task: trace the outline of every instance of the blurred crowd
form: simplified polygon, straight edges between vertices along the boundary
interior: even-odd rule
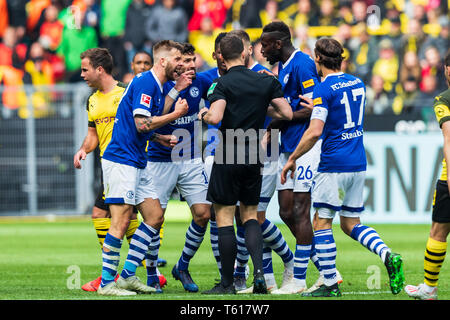
[[[424,107],[431,106],[433,97],[447,88],[443,72],[443,58],[449,47],[449,0],[340,0],[148,0],[0,0],[0,85],[15,86],[24,84],[45,85],[80,82],[80,53],[90,48],[99,46],[108,48],[113,56],[116,66],[113,74],[119,80],[130,78],[130,62],[136,52],[142,50],[151,52],[153,44],[164,39],[190,42],[196,47],[198,71],[202,71],[215,66],[212,54],[215,36],[223,30],[246,28],[254,42],[255,58],[261,63],[270,67],[260,53],[259,36],[264,25],[275,20],[282,20],[291,27],[294,45],[311,55],[316,39],[325,36],[331,36],[339,40],[345,48],[344,70],[361,78],[367,85],[367,114],[393,114],[397,115],[427,112]],[[4,92],[1,99],[3,106],[13,109],[19,108],[21,101],[20,95]]]

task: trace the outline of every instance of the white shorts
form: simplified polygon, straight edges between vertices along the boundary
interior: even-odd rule
[[[151,177],[146,173],[145,169],[140,169],[130,166],[102,159],[102,167],[104,183],[105,201],[106,204],[124,204],[137,205],[143,202],[147,198],[157,199],[157,193]]]
[[[264,164],[262,182],[261,192],[260,197],[260,201],[257,208],[257,211],[266,211],[270,201],[276,189],[277,181],[277,176],[278,178],[277,172],[278,162],[265,162]]]
[[[312,206],[317,209],[320,218],[333,219],[337,211],[341,216],[348,217],[359,217],[364,210],[364,202],[363,195],[366,171],[359,172],[335,173],[319,172],[315,175],[312,190]]]
[[[162,208],[166,208],[173,191],[175,187],[180,194],[187,202],[190,207],[195,204],[211,204],[206,199],[208,184],[208,179],[201,159],[192,159],[192,160],[176,162],[148,162],[147,164],[146,171],[152,176],[156,186],[157,186],[157,192]]]
[[[291,153],[281,153],[278,162],[278,167],[277,190],[286,190],[291,189],[295,192],[310,192],[314,175],[317,171],[318,166],[320,159],[320,154],[321,150],[322,140],[318,140],[311,150],[310,150],[296,161],[296,169],[295,173],[294,178],[289,177],[291,172],[287,173],[287,178],[285,184],[281,184],[281,172],[289,157]]]

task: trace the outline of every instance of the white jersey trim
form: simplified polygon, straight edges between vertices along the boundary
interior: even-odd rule
[[[147,110],[140,108],[138,108],[133,111],[133,116],[140,115],[148,117],[151,117],[151,113]]]
[[[333,76],[339,76],[345,74],[342,72],[336,72],[338,73],[333,73],[329,74],[324,78],[322,82],[324,82],[328,77]]]
[[[289,64],[295,55],[296,53],[300,51],[300,49],[296,49],[291,55],[287,61],[283,64],[282,63],[282,68],[285,69]]]

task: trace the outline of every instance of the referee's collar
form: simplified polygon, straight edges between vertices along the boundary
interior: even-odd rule
[[[234,66],[229,69],[228,68],[228,72],[232,71],[233,70],[246,69],[248,68],[244,65],[236,65],[238,66]]]

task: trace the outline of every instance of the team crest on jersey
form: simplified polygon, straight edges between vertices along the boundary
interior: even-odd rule
[[[150,107],[151,96],[144,94],[141,95],[140,104],[141,104],[147,107]]]
[[[288,81],[289,79],[289,75],[291,74],[286,74],[283,80],[283,82],[285,85]]]
[[[191,97],[195,98],[198,97],[200,92],[198,88],[196,87],[192,87],[189,92],[191,96]]]
[[[130,192],[129,190],[126,194],[126,197],[129,199],[133,199],[134,197],[134,192],[130,190]]]

